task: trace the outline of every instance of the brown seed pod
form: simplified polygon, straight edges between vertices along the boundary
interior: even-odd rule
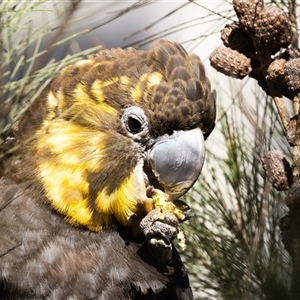
[[[292,118],[291,118],[287,127],[286,135],[287,139],[287,140],[291,146],[294,146],[295,140],[295,136],[297,124],[297,121],[295,117],[294,117]]]
[[[245,54],[250,52],[254,52],[254,48],[253,43],[248,33],[244,31],[238,23],[234,22],[235,23],[227,24],[221,32],[221,38],[225,46],[226,46],[241,53]]]
[[[224,46],[220,46],[213,51],[210,56],[210,62],[213,67],[218,71],[228,76],[241,79],[248,75],[252,71],[251,64],[251,60],[243,54],[237,51],[230,48]]]
[[[292,183],[292,171],[291,167],[289,163],[283,155],[281,151],[276,150],[272,150],[265,153],[262,158],[261,158],[266,175],[268,179],[274,188],[279,191],[282,190],[288,190]]]
[[[288,17],[284,11],[280,8],[276,6],[272,5],[267,5],[259,14],[257,18],[257,24],[255,32],[255,36],[257,40],[257,46],[258,50],[267,49],[271,50],[273,53],[278,51],[282,47],[287,47],[290,43],[292,38],[291,27],[291,23]]]
[[[272,62],[269,66],[267,70],[268,78],[276,82],[281,83],[285,81],[285,68],[286,60],[281,58],[282,59],[277,59]]]
[[[248,32],[252,32],[255,30],[256,24],[256,18],[258,14],[263,8],[264,7],[263,0],[233,0],[233,6],[240,23],[243,29]]]
[[[285,76],[285,80],[289,90],[293,92],[300,92],[300,58],[294,58],[296,59],[291,59],[287,62],[286,63],[284,69]]]

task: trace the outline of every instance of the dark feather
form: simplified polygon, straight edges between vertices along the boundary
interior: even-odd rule
[[[6,182],[2,180],[0,184],[0,218],[0,299],[66,299],[70,297],[74,299],[119,299],[193,299],[186,272],[175,247],[172,260],[168,265],[159,265],[148,251],[146,244],[133,238],[129,231],[113,229],[96,233],[86,229],[72,226],[46,204],[39,200],[32,197],[20,186]]]

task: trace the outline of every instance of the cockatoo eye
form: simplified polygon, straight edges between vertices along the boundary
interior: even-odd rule
[[[127,121],[127,129],[133,134],[141,132],[143,128],[142,129],[142,124],[140,120],[139,120],[134,117],[129,117]]]
[[[135,106],[131,106],[133,107],[126,108],[121,118],[123,124],[131,137],[143,137],[148,134],[148,120],[142,108]]]

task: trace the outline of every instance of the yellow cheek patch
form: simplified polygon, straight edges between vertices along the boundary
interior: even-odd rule
[[[96,201],[96,205],[98,209],[106,214],[114,214],[121,224],[128,225],[130,219],[137,211],[138,204],[142,203],[146,198],[146,189],[143,177],[142,163],[139,163],[133,171],[128,178],[125,179],[117,190],[108,195],[106,189],[99,191]]]
[[[71,223],[90,224],[92,212],[88,207],[88,185],[83,175],[85,174],[79,171],[81,170],[74,170],[70,173],[69,164],[62,162],[58,165],[51,162],[44,163],[41,163],[38,167],[38,174],[44,186],[47,198],[50,200],[53,207],[63,214],[67,216]]]
[[[108,225],[107,223],[113,214],[123,225],[129,225],[131,216],[136,213],[138,204],[146,197],[146,191],[143,174],[143,164],[140,162],[127,178],[126,177],[116,190],[109,194],[105,186],[100,185],[97,195],[90,195],[90,188],[88,178],[89,173],[100,174],[102,168],[107,162],[107,154],[105,142],[107,138],[106,134],[89,128],[85,128],[65,120],[53,120],[50,122],[45,122],[44,126],[37,132],[37,151],[36,155],[37,165],[37,176],[44,188],[46,196],[54,208],[66,216],[66,219],[72,224],[80,224],[85,226],[92,230],[97,231]],[[100,219],[95,221],[93,218],[93,210],[100,214]]]

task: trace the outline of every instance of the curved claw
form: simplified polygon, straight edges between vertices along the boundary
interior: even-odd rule
[[[160,262],[166,262],[170,260],[172,256],[172,245],[171,241],[176,238],[176,237],[180,231],[179,226],[179,222],[176,217],[172,213],[168,212],[164,212],[162,213],[160,209],[154,209],[144,217],[140,223],[140,226],[144,235],[150,251],[153,256]]]

